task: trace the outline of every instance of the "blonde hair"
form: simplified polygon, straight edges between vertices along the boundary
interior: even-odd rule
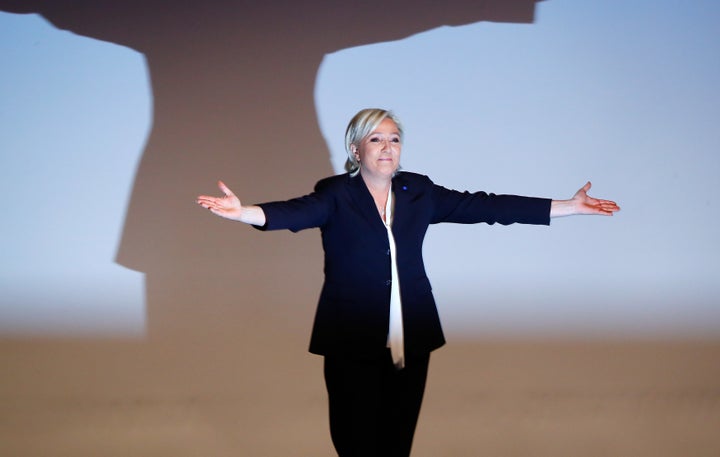
[[[356,176],[360,170],[360,164],[357,159],[353,150],[352,145],[356,147],[381,124],[383,120],[390,119],[396,124],[401,142],[403,141],[403,130],[400,122],[396,115],[390,111],[377,108],[370,108],[359,111],[350,121],[347,127],[345,135],[345,147],[348,156],[345,167],[351,176]]]

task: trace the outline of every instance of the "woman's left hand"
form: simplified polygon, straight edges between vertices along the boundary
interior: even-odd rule
[[[613,201],[602,199],[598,199],[591,197],[587,194],[591,187],[591,182],[587,182],[583,187],[578,190],[570,200],[552,200],[550,216],[555,217],[573,215],[600,215],[611,216],[621,208]]]

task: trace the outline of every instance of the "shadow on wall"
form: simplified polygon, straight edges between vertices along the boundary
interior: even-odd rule
[[[319,357],[304,356],[313,312],[322,279],[322,254],[317,231],[266,234],[211,216],[195,203],[197,194],[217,192],[215,182],[223,178],[245,202],[283,199],[308,192],[316,180],[333,173],[327,148],[318,127],[313,93],[319,66],[327,53],[365,44],[398,39],[436,27],[483,21],[532,22],[536,0],[418,2],[414,0],[363,3],[361,8],[333,0],[305,2],[253,2],[217,1],[165,2],[149,0],[119,1],[0,0],[0,10],[15,13],[38,13],[60,29],[135,49],[145,56],[150,76],[153,101],[152,129],[134,183],[116,262],[146,275],[147,338],[142,341],[86,340],[5,340],[0,343],[0,354],[7,373],[0,387],[0,407],[14,424],[0,435],[0,453],[8,455],[129,455],[280,455],[287,442],[306,456],[330,454]],[[285,431],[280,441],[272,430]]]
[[[308,328],[320,284],[322,255],[316,230],[296,235],[285,233],[261,234],[205,214],[193,201],[199,193],[216,193],[215,182],[223,178],[245,202],[278,200],[307,193],[317,179],[333,173],[327,148],[319,131],[314,104],[314,88],[318,68],[325,54],[350,47],[398,39],[443,25],[461,25],[479,21],[532,22],[536,0],[423,2],[407,1],[365,3],[360,9],[336,1],[290,2],[261,2],[249,8],[240,2],[219,1],[173,4],[157,1],[0,1],[0,10],[21,13],[39,13],[58,28],[136,49],[145,55],[151,79],[154,108],[152,130],[136,175],[117,260],[121,264],[146,274],[147,325],[150,339],[233,337],[238,332],[257,328],[249,317],[271,315]]]

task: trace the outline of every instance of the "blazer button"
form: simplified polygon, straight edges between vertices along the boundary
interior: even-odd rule
[[[385,283],[386,286],[390,286],[392,284],[392,280],[386,280]]]
[[[391,253],[390,249],[387,249],[386,254],[386,255],[390,256],[388,255],[391,255]]]

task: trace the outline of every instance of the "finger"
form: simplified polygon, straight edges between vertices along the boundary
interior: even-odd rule
[[[598,206],[599,209],[604,212],[613,213],[620,210],[619,206],[615,204],[612,202],[608,202]]]
[[[215,197],[205,196],[199,196],[197,199],[197,203],[203,205],[214,205],[217,203],[217,199]]]
[[[215,207],[215,206],[209,203],[205,202],[198,201],[198,204],[204,208],[207,209],[211,209]]]
[[[611,208],[619,208],[619,207],[616,202],[607,200],[598,200],[598,202],[601,206]]]
[[[198,204],[207,209],[224,210],[223,198],[207,197],[200,197],[197,201]]]

